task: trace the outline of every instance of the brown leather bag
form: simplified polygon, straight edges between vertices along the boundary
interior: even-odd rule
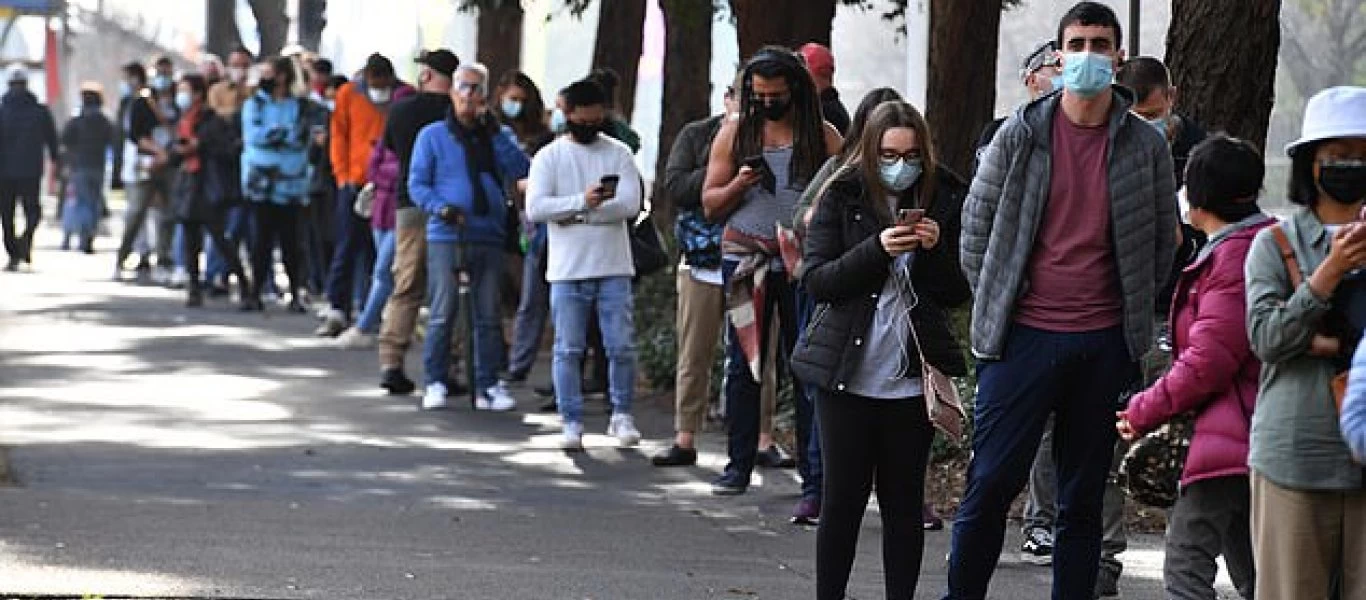
[[[1270,228],[1279,249],[1291,283],[1292,294],[1303,283],[1304,277],[1293,249],[1282,225],[1276,224]],[[1330,390],[1334,400],[1338,414],[1341,414],[1344,399],[1346,393],[1349,371],[1342,371],[1334,376],[1330,382]],[[1311,345],[1311,354],[1327,358],[1335,358],[1335,355],[1314,352],[1313,348],[1320,345],[1321,339],[1329,336],[1317,335]],[[1330,342],[1333,347],[1338,347],[1335,339]]]

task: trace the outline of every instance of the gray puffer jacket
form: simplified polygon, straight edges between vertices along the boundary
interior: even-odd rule
[[[975,295],[971,334],[972,351],[979,358],[991,360],[1002,356],[1018,300],[1028,289],[1027,270],[1050,193],[1052,161],[1051,150],[1052,121],[1060,105],[1061,93],[1054,93],[1022,106],[1005,123],[985,151],[963,208],[960,263]],[[1135,359],[1146,352],[1152,341],[1154,296],[1169,274],[1176,248],[1177,208],[1170,151],[1160,134],[1129,112],[1133,102],[1131,91],[1115,85],[1109,125],[1108,157],[1111,225],[1121,294],[1124,301],[1124,327],[1128,350]]]

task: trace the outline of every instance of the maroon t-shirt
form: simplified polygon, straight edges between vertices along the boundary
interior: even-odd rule
[[[1108,126],[1084,127],[1073,124],[1060,107],[1053,118],[1051,184],[1048,201],[1028,266],[1028,290],[1018,303],[1016,322],[1030,327],[1055,332],[1084,332],[1101,330],[1121,325],[1123,321],[1123,305],[1111,232],[1110,198],[1108,186]]]

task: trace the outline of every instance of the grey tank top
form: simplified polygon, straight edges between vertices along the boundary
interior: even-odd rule
[[[763,154],[775,180],[775,192],[771,193],[760,185],[756,185],[747,191],[740,206],[728,219],[726,226],[748,235],[768,240],[777,239],[775,224],[780,223],[786,227],[791,227],[791,220],[803,190],[792,180],[790,167],[793,156],[793,147],[787,146],[779,148],[766,148]]]

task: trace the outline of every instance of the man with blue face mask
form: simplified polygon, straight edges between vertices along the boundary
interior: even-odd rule
[[[1133,93],[1112,83],[1115,66],[1121,59],[1122,29],[1114,12],[1103,4],[1082,1],[1061,18],[1058,35],[1064,90],[1023,105],[1005,122],[984,153],[963,209],[961,264],[975,295],[970,342],[979,367],[973,450],[964,500],[954,525],[946,599],[984,599],[1004,541],[1006,515],[1015,496],[1024,488],[1046,424],[1052,416],[1055,433],[1051,450],[1057,462],[1058,511],[1053,555],[1053,598],[1091,598],[1098,594],[1097,583],[1102,545],[1102,509],[1116,436],[1108,428],[1121,394],[1137,380],[1137,361],[1152,345],[1154,297],[1167,278],[1174,254],[1177,223],[1170,152],[1160,134],[1132,113]]]
[[[1183,186],[1185,166],[1191,150],[1208,136],[1203,128],[1188,117],[1175,113],[1175,106],[1179,91],[1172,84],[1168,68],[1159,59],[1144,56],[1128,60],[1116,71],[1115,82],[1133,91],[1135,99],[1132,111],[1146,121],[1168,141],[1173,155],[1175,183],[1178,189]]]

